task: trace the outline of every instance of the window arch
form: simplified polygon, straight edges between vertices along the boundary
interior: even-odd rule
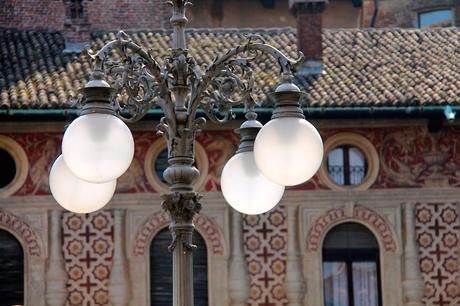
[[[379,253],[379,248],[377,240],[370,230],[361,224],[349,222],[339,225],[330,230],[326,236],[323,245],[323,286],[325,306],[351,306],[355,305],[364,306],[381,306],[381,295]]]
[[[24,252],[20,243],[12,234],[5,230],[0,229],[0,295],[2,298],[2,305],[24,305]]]
[[[171,235],[168,228],[164,228],[154,237],[150,246],[150,284],[151,306],[155,306],[172,305],[172,255],[165,251],[171,242]],[[193,238],[193,242],[197,247],[193,255],[194,291],[194,306],[208,306],[208,276],[207,253],[207,249],[205,241],[199,233],[195,230]]]

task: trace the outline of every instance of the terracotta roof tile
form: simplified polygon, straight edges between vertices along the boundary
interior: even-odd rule
[[[460,104],[460,31],[456,28],[431,30],[409,29],[329,30],[323,32],[324,64],[324,74],[305,77],[298,76],[297,81],[307,92],[306,101],[309,105],[318,107],[373,106],[401,106],[451,104]],[[84,55],[64,53],[64,38],[59,32],[22,31],[0,28],[0,108],[67,108],[66,99],[83,86],[91,71],[91,66]],[[246,29],[189,30],[189,49],[201,67],[212,62],[215,56],[236,45],[245,43],[247,34],[260,34],[267,42],[284,51],[292,57],[296,56],[296,40],[295,29]],[[159,58],[167,54],[170,42],[170,33],[165,31],[130,33],[133,41],[148,48]],[[278,69],[268,57],[262,56],[255,67],[257,77],[256,82],[261,88],[257,93],[257,98],[263,100],[276,84]],[[105,42],[116,39],[115,33],[94,33],[91,45],[92,50],[98,50]]]

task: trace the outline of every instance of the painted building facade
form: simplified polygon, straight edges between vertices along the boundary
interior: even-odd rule
[[[240,215],[227,205],[220,191],[220,176],[225,163],[235,153],[239,140],[233,129],[240,125],[242,117],[238,110],[236,120],[224,126],[209,123],[197,139],[197,166],[202,174],[195,187],[203,193],[203,209],[194,221],[201,246],[200,277],[196,285],[197,306],[366,305],[414,306],[419,305],[455,306],[460,304],[460,191],[460,130],[456,116],[460,99],[460,33],[457,28],[401,29],[392,26],[412,27],[418,24],[389,13],[391,7],[405,16],[420,16],[417,10],[451,12],[440,19],[430,17],[434,25],[455,25],[458,3],[452,0],[435,7],[432,2],[381,1],[375,25],[384,29],[323,29],[321,20],[327,20],[330,7],[353,3],[360,10],[361,20],[372,20],[372,1],[328,1],[291,1],[291,16],[286,1],[273,1],[277,5],[286,5],[286,23],[259,24],[266,27],[292,25],[298,28],[232,29],[195,29],[189,31],[189,46],[199,65],[204,65],[231,46],[245,42],[251,32],[295,58],[299,49],[306,55],[307,65],[299,68],[295,81],[306,91],[304,112],[319,130],[325,145],[325,157],[319,173],[306,184],[287,190],[281,202],[274,210],[259,216]],[[167,284],[167,252],[162,239],[169,218],[161,208],[160,194],[167,189],[160,175],[164,166],[164,141],[153,132],[161,116],[157,110],[151,110],[144,120],[130,126],[137,146],[131,168],[117,181],[117,193],[106,208],[96,213],[81,215],[63,211],[50,195],[48,181],[49,168],[60,153],[60,144],[65,127],[78,113],[65,102],[84,85],[91,71],[87,55],[72,51],[72,44],[89,40],[93,51],[115,38],[114,26],[137,30],[128,33],[133,41],[152,50],[159,59],[168,47],[170,31],[156,29],[167,26],[167,8],[152,0],[154,18],[142,17],[141,2],[105,2],[108,21],[97,21],[92,6],[101,5],[103,1],[43,1],[43,5],[34,7],[27,1],[6,1],[0,14],[0,132],[1,185],[0,190],[0,246],[9,245],[2,260],[20,268],[9,279],[0,277],[0,292],[9,298],[5,305],[50,306],[75,305],[160,305],[170,292],[160,284]],[[258,118],[265,122],[269,119],[271,103],[267,95],[277,83],[273,62],[263,57],[254,65],[260,90],[253,96],[263,105]],[[229,0],[224,6],[252,5],[263,13],[270,1],[239,2]],[[231,17],[223,17],[221,26],[241,24],[236,9],[224,9]],[[86,33],[66,27],[79,22]],[[20,284],[13,290],[3,285],[14,280]],[[118,15],[123,12],[135,14],[132,20]],[[206,5],[198,1],[195,6],[214,7],[215,3]]]

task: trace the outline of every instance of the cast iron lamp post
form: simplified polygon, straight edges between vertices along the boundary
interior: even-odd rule
[[[302,93],[293,82],[292,70],[303,59],[291,60],[275,48],[267,44],[259,37],[249,37],[247,44],[235,47],[209,65],[205,71],[201,72],[187,50],[185,28],[187,21],[185,14],[190,1],[174,0],[169,2],[172,6],[172,47],[162,67],[150,53],[132,42],[123,32],[119,32],[116,40],[108,43],[97,52],[89,52],[94,62],[92,78],[81,91],[78,102],[82,110],[79,117],[66,130],[62,144],[62,155],[55,161],[50,174],[50,187],[54,198],[65,208],[76,213],[86,213],[102,208],[114,194],[117,179],[128,169],[134,155],[134,142],[130,131],[124,122],[137,122],[153,107],[161,107],[164,115],[156,129],[167,141],[169,166],[164,172],[164,177],[170,188],[170,192],[162,195],[162,206],[171,216],[170,230],[172,234],[172,242],[169,248],[173,253],[173,306],[193,306],[193,278],[192,251],[193,217],[201,209],[200,196],[191,186],[200,174],[193,164],[195,156],[194,147],[196,133],[200,131],[206,120],[197,116],[197,110],[200,106],[208,118],[216,123],[224,123],[233,118],[232,107],[243,103],[246,111],[246,120],[237,131],[241,136],[241,143],[236,155],[229,160],[222,173],[222,192],[227,201],[238,211],[249,214],[263,213],[274,207],[282,197],[284,187],[299,184],[311,178],[321,165],[323,151],[322,141],[316,129],[305,120],[299,101]],[[275,105],[272,120],[264,127],[256,120],[255,103],[251,95],[254,82],[250,62],[262,54],[272,56],[281,68],[280,84],[273,94]]]

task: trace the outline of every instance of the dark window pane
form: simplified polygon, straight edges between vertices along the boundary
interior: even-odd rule
[[[157,306],[172,305],[172,254],[167,251],[167,248],[171,242],[171,234],[167,228],[158,233],[151,243],[150,252],[151,306]],[[194,265],[193,269],[194,275],[194,306],[208,306],[208,280],[207,257],[207,250],[205,242],[201,235],[195,231],[193,241],[197,248],[194,252],[193,257]]]
[[[154,161],[152,166],[154,171],[156,175],[162,182],[166,184],[167,183],[163,175],[164,171],[168,168],[169,165],[168,160],[168,153],[167,148],[165,148],[159,153]],[[198,168],[196,161],[195,161],[193,165]]]
[[[12,156],[9,152],[5,150],[0,148],[0,188],[2,188],[6,186],[12,182],[16,175],[16,165],[14,160]]]
[[[157,157],[156,160],[153,161],[154,165],[154,170],[158,178],[160,178],[162,182],[166,183],[166,182],[163,176],[163,173],[169,165],[168,162],[168,152],[166,148],[160,152]]]
[[[24,258],[22,246],[19,242],[13,235],[6,231],[0,229],[0,294],[1,300],[0,305],[24,305]]]
[[[85,17],[84,14],[83,0],[68,0],[68,5],[69,15],[71,19],[80,19]]]
[[[351,222],[339,225],[330,230],[327,235],[324,241],[323,249],[326,250],[366,249],[371,250],[378,250],[378,243],[373,233],[369,231],[366,227],[360,224]]]

